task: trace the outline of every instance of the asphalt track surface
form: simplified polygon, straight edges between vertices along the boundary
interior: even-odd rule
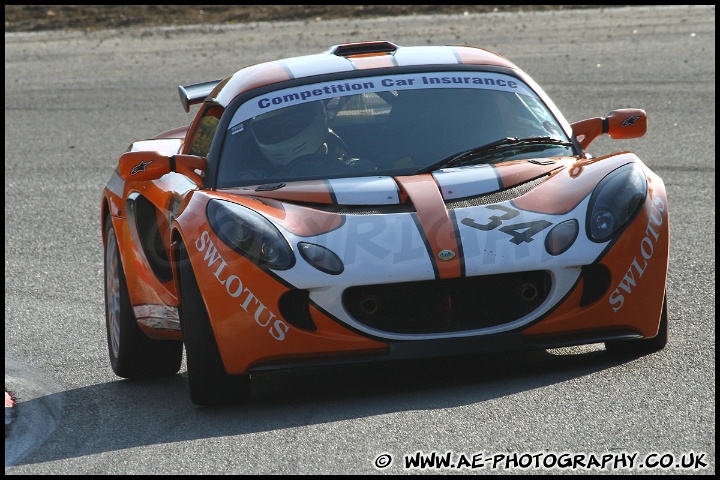
[[[5,439],[5,474],[335,474],[418,473],[403,467],[402,456],[416,452],[504,454],[638,454],[638,461],[649,458],[700,459],[707,466],[699,469],[604,469],[598,473],[715,473],[715,6],[669,6],[550,12],[248,24],[225,28],[131,29],[78,33],[5,34],[5,162],[6,220],[5,385],[17,395],[16,417]],[[594,347],[464,360],[325,369],[267,375],[258,379],[254,400],[245,406],[199,409],[189,403],[185,373],[160,381],[127,382],[113,376],[107,359],[102,286],[102,249],[99,224],[100,192],[128,142],[189,122],[178,101],[176,85],[221,78],[243,64],[323,50],[336,43],[378,38],[401,44],[471,44],[486,47],[510,58],[542,85],[570,121],[605,114],[614,108],[644,107],[650,119],[648,135],[632,142],[598,139],[590,150],[597,155],[631,149],[665,180],[670,207],[671,257],[668,286],[671,342],[663,352],[638,358],[615,358]],[[487,466],[475,473],[595,473],[588,468],[514,468],[493,470]],[[387,454],[395,459],[384,469],[374,466]]]

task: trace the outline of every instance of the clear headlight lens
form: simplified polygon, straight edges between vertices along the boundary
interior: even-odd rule
[[[211,228],[224,243],[235,251],[248,258],[259,266],[280,270],[291,268],[295,264],[295,259],[289,244],[279,230],[268,220],[259,214],[243,206],[228,202],[217,200],[211,200],[207,206],[207,215]]]
[[[567,250],[573,244],[577,237],[579,229],[578,225],[578,221],[574,219],[570,219],[560,223],[553,227],[546,237],[545,244],[546,251],[552,255],[559,255]]]
[[[607,175],[594,190],[589,203],[587,221],[588,237],[595,242],[603,242],[622,231],[639,210],[647,195],[647,181],[640,167],[634,164],[629,164],[615,170]]]
[[[325,247],[315,244],[304,242],[298,243],[298,250],[300,254],[310,265],[323,272],[333,275],[337,275],[343,272],[344,266],[339,257],[333,252]]]

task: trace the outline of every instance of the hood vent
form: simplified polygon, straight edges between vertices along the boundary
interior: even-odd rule
[[[409,213],[417,211],[410,202],[402,204],[382,205],[344,205],[312,204],[304,204],[304,206],[332,213],[347,215],[361,215],[384,214]]]
[[[550,175],[545,175],[534,180],[503,190],[491,193],[460,199],[455,199],[445,202],[447,208],[452,209],[493,204],[509,201],[521,196],[527,193],[541,183],[548,179]]]

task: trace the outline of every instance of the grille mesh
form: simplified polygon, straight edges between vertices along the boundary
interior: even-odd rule
[[[426,334],[475,330],[509,323],[534,311],[548,296],[551,284],[550,274],[545,271],[524,272],[432,281],[413,282],[352,287],[343,292],[343,305],[355,320],[371,328],[390,333]]]
[[[527,193],[541,183],[548,179],[547,175],[525,183],[497,192],[454,200],[450,200],[445,202],[448,209],[452,209],[500,203],[514,199]]]

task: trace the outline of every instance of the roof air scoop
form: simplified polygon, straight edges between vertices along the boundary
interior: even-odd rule
[[[374,41],[372,42],[365,42],[351,43],[336,45],[330,48],[329,53],[332,54],[343,57],[347,57],[359,55],[380,54],[394,54],[399,47],[391,42],[385,41]]]

